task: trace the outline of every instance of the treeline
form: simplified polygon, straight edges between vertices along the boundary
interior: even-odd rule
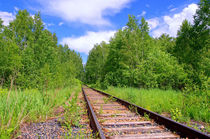
[[[210,71],[210,54],[209,50],[210,42],[210,22],[209,17],[210,13],[209,11],[210,5],[209,0],[201,0],[199,4],[199,8],[196,12],[193,24],[190,24],[187,20],[183,21],[175,39],[166,34],[162,34],[159,38],[154,38],[149,35],[149,26],[143,17],[140,22],[133,16],[129,16],[128,22],[124,28],[117,31],[114,37],[110,39],[109,43],[102,42],[101,44],[96,44],[93,49],[89,52],[89,56],[85,68],[85,81],[89,84],[94,84],[98,87],[104,88],[110,85],[113,86],[129,86],[133,87],[156,88],[156,87],[166,89],[171,88],[176,89],[205,90],[209,89],[210,77],[209,79]]]
[[[70,50],[67,45],[63,46],[57,44],[57,39],[56,34],[51,32],[45,28],[39,13],[35,14],[33,17],[25,10],[20,10],[17,14],[15,19],[7,26],[2,25],[3,22],[0,18],[0,86],[7,88],[19,88],[23,89],[28,88],[37,88],[41,90],[45,90],[49,88],[58,88],[63,87],[69,85],[73,83],[78,79],[82,79],[83,69],[82,60],[79,54],[74,51]]]

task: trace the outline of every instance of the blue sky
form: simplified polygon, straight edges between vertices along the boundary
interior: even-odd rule
[[[192,23],[195,12],[198,7],[197,2],[198,4],[199,0],[0,0],[0,18],[2,18],[4,22],[4,25],[8,25],[10,21],[15,20],[15,15],[19,9],[27,9],[30,14],[33,15],[39,11],[41,12],[41,15],[46,28],[52,32],[55,32],[57,35],[59,44],[68,44],[70,48],[80,53],[83,59],[83,63],[86,62],[89,50],[93,47],[95,43],[99,43],[102,41],[108,41],[114,34],[118,30],[125,26],[128,20],[128,14],[135,15],[139,20],[143,16],[148,21],[150,28],[150,35],[154,37],[159,37],[162,33],[166,33],[172,36],[176,36],[176,33],[180,25],[184,19],[188,20]]]

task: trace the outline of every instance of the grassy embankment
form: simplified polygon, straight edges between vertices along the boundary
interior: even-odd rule
[[[34,122],[46,119],[46,117],[50,116],[52,113],[54,108],[58,106],[64,105],[64,103],[68,100],[72,93],[73,92],[77,92],[81,91],[81,87],[80,84],[67,88],[53,90],[49,90],[46,96],[46,92],[41,92],[35,89],[26,90],[22,91],[11,91],[9,94],[9,91],[0,88],[0,138],[6,138],[11,136],[13,132],[18,130],[19,126],[22,122]]]
[[[208,96],[196,96],[195,94],[185,95],[182,92],[178,91],[171,90],[149,89],[124,88],[110,87],[109,87],[105,92],[128,101],[136,104],[137,105],[160,114],[165,114],[169,116],[173,119],[180,122],[184,122],[188,123],[191,120],[208,123],[210,122],[210,114],[209,109]],[[209,127],[207,127],[208,129],[209,131]]]

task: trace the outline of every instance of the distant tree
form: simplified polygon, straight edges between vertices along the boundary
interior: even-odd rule
[[[175,45],[175,38],[171,37],[167,34],[163,34],[158,38],[157,39],[156,43],[159,43],[157,45],[161,47],[161,50],[167,52],[171,54],[173,54],[173,50]]]
[[[101,81],[104,76],[104,67],[108,53],[108,44],[107,44],[104,42],[100,43],[102,44],[96,44],[92,50],[89,53],[88,59],[85,67],[86,75],[86,79],[87,83],[91,83],[94,84]]]

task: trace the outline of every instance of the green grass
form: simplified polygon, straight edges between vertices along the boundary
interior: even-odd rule
[[[24,121],[25,122],[29,121],[30,122],[35,122],[39,120],[43,120],[53,112],[53,108],[59,106],[63,105],[69,98],[71,96],[72,92],[78,92],[81,90],[81,86],[79,84],[68,88],[59,89],[55,90],[49,90],[46,96],[46,92],[41,92],[35,89],[26,90],[22,91],[13,91],[9,94],[10,93],[6,90],[0,89],[0,138],[6,138],[11,137],[11,136],[14,132],[18,130],[20,123]]]
[[[182,92],[178,91],[171,90],[149,89],[124,88],[110,87],[105,91],[108,93],[133,103],[137,105],[160,114],[164,113],[168,113],[170,114],[172,119],[182,122],[186,122],[192,119],[196,121],[202,121],[208,123],[210,122],[210,114],[209,109],[208,96],[197,96],[193,94],[188,95],[184,96]]]

